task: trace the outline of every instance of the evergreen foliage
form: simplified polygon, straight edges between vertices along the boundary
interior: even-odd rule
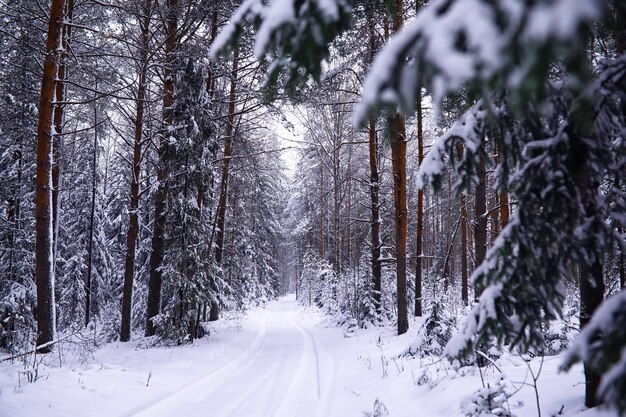
[[[452,336],[456,328],[456,321],[443,302],[437,300],[430,305],[429,310],[423,319],[415,339],[407,349],[406,354],[413,356],[423,357],[425,355],[441,356],[446,345]]]
[[[601,269],[606,255],[623,239],[625,199],[623,193],[624,138],[626,121],[623,112],[625,65],[624,55],[597,64],[585,56],[587,45],[580,33],[592,33],[594,23],[602,20],[608,8],[602,1],[521,1],[443,0],[431,2],[421,9],[414,21],[391,39],[378,56],[364,86],[363,102],[354,117],[362,125],[382,107],[412,112],[422,87],[430,93],[438,111],[445,99],[462,90],[472,106],[436,144],[420,171],[420,186],[429,183],[440,189],[445,165],[451,162],[459,178],[455,188],[458,193],[477,183],[478,166],[485,161],[496,173],[496,190],[512,192],[519,204],[510,222],[495,241],[485,260],[471,276],[476,288],[484,289],[476,307],[472,310],[460,334],[447,344],[447,355],[458,358],[469,354],[476,345],[500,343],[524,352],[546,346],[542,329],[561,316],[565,297],[563,278],[573,265],[581,267],[583,286],[600,286],[591,272]],[[310,28],[307,16],[290,14],[278,24],[269,12],[263,21],[257,39],[257,54],[271,51],[266,40],[279,35],[284,25]],[[626,372],[604,373],[619,388]],[[234,30],[225,30],[224,41],[216,45],[217,50],[224,49]],[[235,20],[240,24],[250,3],[246,3]],[[624,404],[610,395],[605,398],[623,410]],[[273,59],[290,59],[279,48]],[[458,143],[463,144],[463,156],[455,159]],[[270,7],[276,8],[284,2],[273,2]],[[290,43],[301,41],[297,36]]]
[[[490,384],[476,391],[474,395],[464,400],[462,405],[464,417],[514,417],[511,413],[508,404],[509,395],[506,391],[507,386],[502,380],[498,380],[493,386]]]
[[[268,52],[270,57],[268,88],[273,86],[282,72],[286,72],[287,81],[286,90],[292,94],[304,87],[309,76],[319,82],[322,72],[322,61],[330,56],[329,46],[349,24],[352,9],[350,0],[281,0],[266,4],[261,0],[245,0],[232,17],[230,25],[220,33],[212,48],[211,56],[228,55],[232,50],[232,46],[240,37],[247,22],[253,23],[258,30],[254,54],[260,59]]]
[[[599,388],[598,396],[606,403],[615,405],[621,410],[626,410],[626,399],[623,394],[626,390],[626,331],[623,324],[626,319],[626,292],[622,291],[608,299],[604,303],[597,311],[589,324],[583,330],[567,354],[566,359],[563,365],[564,369],[568,369],[577,362],[583,361],[589,363],[591,367],[603,376],[602,382]]]

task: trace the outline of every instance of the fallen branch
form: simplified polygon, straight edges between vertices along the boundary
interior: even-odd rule
[[[26,352],[15,355],[11,355],[4,358],[0,358],[0,363],[6,361],[14,360],[34,353],[40,353],[39,350],[53,345],[66,340],[80,332],[76,331],[58,339],[50,341],[35,347],[34,349]]]

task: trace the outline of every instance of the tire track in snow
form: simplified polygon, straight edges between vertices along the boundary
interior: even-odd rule
[[[185,387],[175,391],[161,400],[130,413],[125,417],[170,417],[179,415],[221,417],[328,417],[334,383],[334,363],[329,353],[307,328],[296,320],[295,302],[282,302],[269,305],[262,318],[258,333],[248,349],[233,360]]]
[[[312,342],[293,319],[294,303],[282,304],[270,306],[268,320],[271,323],[266,342],[257,353],[259,368],[263,369],[263,361],[269,361],[272,367],[271,376],[259,381],[254,373],[259,369],[250,368],[249,378],[259,382],[249,385],[240,383],[241,390],[235,399],[231,397],[232,389],[226,388],[221,394],[232,399],[233,403],[224,410],[217,410],[210,417],[311,417],[311,412],[316,409],[320,397],[315,389],[317,385],[317,378],[310,378],[317,374],[316,357]]]
[[[263,345],[255,354],[255,364],[259,364],[257,368],[247,367],[249,379],[254,380],[253,384],[240,387],[242,391],[237,394],[236,400],[226,405],[225,410],[217,410],[217,414],[211,414],[211,417],[245,417],[249,416],[262,417],[272,416],[272,410],[278,407],[273,400],[273,395],[279,392],[276,388],[282,382],[282,378],[290,372],[284,358],[292,353],[287,349],[280,355],[271,355],[275,346],[284,346],[285,335],[283,331],[276,335],[270,334],[264,341]],[[267,362],[267,355],[271,359],[270,368],[264,372],[261,378],[257,377],[258,368]],[[234,388],[229,386],[221,393],[228,397],[228,388]],[[277,317],[272,317],[271,321],[274,325]],[[276,309],[267,309],[275,315]],[[274,347],[271,342],[279,341]]]
[[[293,375],[283,397],[273,411],[269,416],[274,417],[311,417],[311,412],[317,408],[320,396],[318,360],[314,345],[307,335],[302,331],[291,314],[290,318],[294,327],[302,338],[303,346],[301,350],[296,372]]]
[[[225,410],[219,414],[212,416],[213,417],[229,417],[240,414],[236,413],[244,406],[246,405],[246,401],[251,399],[256,394],[265,387],[267,382],[274,378],[275,378],[275,371],[281,366],[277,363],[267,372],[246,392],[238,397],[239,402],[233,404]]]
[[[252,342],[246,350],[228,362],[211,371],[192,383],[177,389],[167,394],[156,402],[152,401],[134,409],[130,412],[122,416],[125,417],[158,417],[165,416],[170,412],[181,404],[195,398],[203,398],[210,394],[210,392],[216,389],[220,380],[224,382],[233,377],[248,365],[260,349],[267,335],[267,325],[265,316],[264,315],[258,331]]]
[[[328,417],[331,404],[332,393],[334,388],[335,370],[334,362],[331,355],[321,344],[317,342],[314,336],[292,316],[293,322],[308,342],[312,349],[315,356],[315,361],[317,388],[318,404],[315,417]],[[311,415],[309,411],[307,417]]]

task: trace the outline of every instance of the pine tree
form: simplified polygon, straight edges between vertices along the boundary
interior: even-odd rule
[[[45,345],[40,351],[45,352],[52,350],[48,343],[54,341],[56,329],[56,317],[54,297],[54,285],[55,281],[53,259],[52,188],[52,151],[54,132],[52,122],[53,118],[55,85],[61,52],[58,47],[61,39],[64,0],[54,0],[51,4],[49,17],[43,75],[39,107],[39,116],[37,132],[36,225],[36,264],[37,302],[38,346]]]
[[[463,331],[448,344],[447,353],[453,357],[464,356],[478,343],[496,342],[525,351],[543,346],[542,325],[560,315],[563,303],[562,278],[570,264],[579,264],[584,272],[582,300],[589,316],[601,299],[602,262],[616,232],[623,225],[622,188],[606,186],[606,179],[620,179],[624,115],[618,104],[623,102],[623,89],[615,82],[624,76],[623,54],[597,68],[595,80],[585,56],[585,45],[577,35],[602,18],[603,3],[593,0],[577,2],[565,12],[560,2],[523,1],[513,10],[504,2],[458,0],[453,2],[433,2],[423,8],[409,27],[394,36],[379,54],[364,86],[364,101],[355,114],[356,121],[363,124],[382,108],[413,113],[422,86],[431,93],[437,112],[446,98],[463,88],[475,105],[461,116],[452,129],[435,143],[421,169],[421,184],[430,183],[439,189],[447,155],[453,155],[460,140],[465,152],[453,165],[460,178],[454,189],[457,193],[484,183],[484,165],[496,167],[498,191],[512,191],[520,204],[471,278],[481,297],[469,317]],[[348,25],[340,12],[350,9],[351,2],[333,1],[337,13],[318,16],[321,22],[333,21],[334,29],[325,31],[307,60],[284,51],[307,48],[306,37],[320,32],[313,18],[295,7],[296,13],[284,21],[262,20],[276,4],[246,3],[217,43],[216,49],[224,49],[246,18],[257,21],[260,35],[257,39],[257,56],[271,50],[275,60],[288,62],[292,76],[298,67],[314,77],[321,67],[309,64],[313,59],[320,63],[331,40]],[[482,195],[476,201],[475,215],[484,221]],[[318,1],[296,3],[316,13]],[[612,382],[625,376],[616,370],[608,373]],[[475,242],[479,256],[486,244],[481,238]],[[448,19],[454,19],[456,30],[448,30]],[[501,135],[504,145],[500,148],[493,141]],[[588,362],[585,368],[605,372]],[[615,407],[621,405],[612,396],[607,397]],[[598,382],[590,373],[589,387]],[[299,29],[304,34],[284,38]],[[593,405],[596,398],[589,397],[586,404]],[[595,291],[586,293],[587,282]],[[544,22],[568,22],[549,26]],[[498,152],[497,163],[489,156]]]
[[[128,229],[126,237],[126,248],[124,278],[124,286],[122,300],[122,312],[120,338],[122,342],[130,340],[133,286],[135,271],[137,240],[139,233],[139,198],[140,192],[142,149],[144,138],[144,119],[149,59],[148,60],[149,46],[150,26],[152,14],[152,0],[146,0],[140,12],[143,16],[139,19],[140,23],[139,29],[141,42],[138,46],[139,52],[139,58],[136,62],[136,69],[138,76],[135,106],[133,145],[133,157],[132,161]]]

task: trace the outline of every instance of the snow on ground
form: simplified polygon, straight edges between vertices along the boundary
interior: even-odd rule
[[[63,366],[59,367],[59,358],[49,355],[38,369],[42,378],[35,383],[18,383],[19,364],[0,364],[0,417],[106,417],[166,417],[171,416],[236,417],[339,417],[373,415],[443,417],[462,416],[461,401],[482,386],[480,373],[473,368],[455,370],[441,362],[432,364],[433,358],[399,358],[415,336],[418,322],[413,322],[411,332],[398,337],[391,328],[375,328],[350,332],[327,325],[317,310],[300,308],[290,296],[251,312],[246,319],[223,320],[215,325],[211,335],[190,345],[144,349],[137,342],[108,344],[88,357],[65,353]],[[542,416],[609,417],[611,413],[596,410],[584,411],[581,367],[566,374],[558,374],[561,357],[545,358],[538,385]],[[518,417],[538,416],[535,395],[527,362],[509,354],[495,363],[506,377],[509,389],[522,388],[509,401],[511,412]],[[490,365],[481,375],[486,385],[495,386],[501,373]],[[535,373],[542,363],[536,358],[529,365]]]

